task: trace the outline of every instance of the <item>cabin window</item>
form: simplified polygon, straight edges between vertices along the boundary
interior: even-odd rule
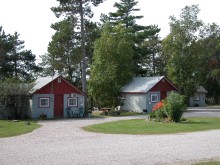
[[[121,94],[120,100],[121,99],[122,100],[126,100],[126,94]]]
[[[151,94],[151,102],[158,102],[159,98],[158,100],[158,94]]]
[[[41,108],[45,108],[50,107],[50,99],[48,98],[39,98],[39,107]]]
[[[194,101],[199,101],[200,100],[200,96],[199,93],[196,93],[193,98]]]
[[[78,98],[74,97],[70,97],[72,98],[68,98],[68,107],[77,107],[78,105]]]

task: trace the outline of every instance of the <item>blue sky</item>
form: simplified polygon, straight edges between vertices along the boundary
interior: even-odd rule
[[[31,49],[34,54],[38,55],[45,54],[47,51],[48,42],[49,43],[54,32],[50,27],[51,23],[58,21],[50,9],[52,6],[56,6],[59,3],[55,0],[0,0],[0,26],[2,26],[6,33],[13,34],[16,30],[20,35],[20,39],[25,41],[25,49]],[[210,23],[215,22],[220,26],[220,18],[218,10],[219,10],[220,2],[219,0],[140,0],[137,7],[142,10],[136,14],[145,16],[139,23],[145,25],[149,25],[154,24],[158,25],[161,30],[160,35],[163,39],[169,32],[169,16],[174,14],[177,18],[182,10],[186,5],[199,4],[201,11],[198,18],[202,20],[206,23]],[[105,2],[93,10],[95,14],[93,19],[98,21],[101,13],[108,13],[115,10],[113,7],[113,3],[120,0],[106,0]]]

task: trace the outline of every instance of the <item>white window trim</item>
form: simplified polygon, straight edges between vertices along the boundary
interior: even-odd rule
[[[42,108],[49,108],[50,106],[50,98],[39,98],[39,107]],[[42,105],[42,100],[48,100],[48,104],[46,105]]]
[[[153,94],[151,94],[151,102],[153,103],[158,102],[159,98],[159,95],[155,93]],[[157,100],[152,100],[155,95],[157,98]]]
[[[78,98],[76,97],[69,97],[68,100],[68,107],[78,107]],[[74,105],[70,105],[70,101],[71,99],[75,99],[76,100],[76,104]]]

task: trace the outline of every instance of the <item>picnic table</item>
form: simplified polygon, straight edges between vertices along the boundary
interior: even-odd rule
[[[103,107],[105,108],[101,108],[101,112],[102,110],[105,114],[106,115],[110,114],[109,113],[112,109],[113,108],[109,108]]]

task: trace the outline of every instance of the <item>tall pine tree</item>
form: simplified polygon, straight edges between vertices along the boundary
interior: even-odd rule
[[[92,5],[96,6],[104,1],[105,0],[58,0],[60,3],[61,4],[57,7],[53,7],[52,10],[55,13],[57,17],[63,16],[66,18],[74,18],[72,19],[77,21],[76,27],[73,28],[77,30],[78,30],[80,39],[80,44],[82,56],[81,68],[82,72],[82,91],[85,93],[87,93],[87,88],[86,77],[87,73],[86,72],[87,66],[86,59],[87,61],[86,48],[86,38],[85,27],[86,19],[88,18],[90,19],[93,15],[92,11],[91,10],[91,5]],[[85,104],[86,114],[87,112],[87,99],[85,99]]]
[[[152,41],[155,44],[160,44],[158,34],[160,30],[157,26],[152,25],[150,26],[146,26],[138,25],[136,21],[144,17],[142,16],[138,15],[133,15],[133,13],[139,11],[140,9],[134,7],[138,4],[138,1],[132,0],[122,0],[118,3],[116,2],[113,6],[117,8],[117,11],[113,13],[114,12],[110,12],[109,15],[102,15],[101,21],[105,22],[109,22],[113,25],[111,26],[120,25],[126,28],[128,33],[133,35],[133,42],[134,40],[133,48],[134,52],[133,61],[133,69],[136,76],[142,76],[151,75],[153,69],[149,69],[147,68],[151,67],[150,63],[155,64],[153,60],[154,60],[154,57],[157,53],[155,49],[156,46],[152,47],[149,47],[149,45],[153,45]],[[154,40],[151,39],[154,38]]]
[[[1,26],[0,31],[0,57],[1,55],[0,62],[1,76],[1,80],[3,80],[6,78],[15,77],[13,78],[19,79],[23,81],[29,81],[35,78],[35,74],[39,71],[40,68],[35,64],[35,56],[36,55],[32,54],[31,50],[24,50],[24,41],[23,41],[19,39],[19,35],[16,31],[13,35],[8,34],[8,35],[5,34]]]

